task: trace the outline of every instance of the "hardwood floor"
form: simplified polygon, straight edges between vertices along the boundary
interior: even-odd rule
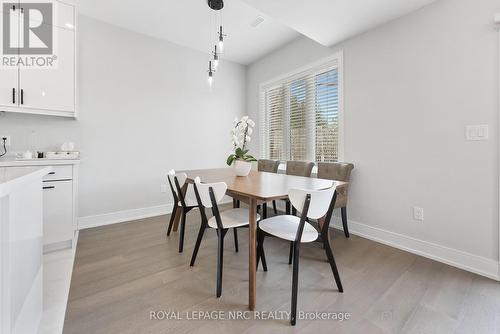
[[[186,316],[199,311],[224,311],[227,318],[230,311],[247,311],[248,291],[248,230],[239,229],[239,253],[235,253],[232,236],[226,238],[224,258],[223,293],[220,299],[215,298],[216,235],[214,230],[207,230],[194,267],[188,267],[199,226],[199,211],[189,212],[183,255],[178,253],[178,232],[166,237],[167,216],[158,217],[80,231],[64,327],[64,333],[251,333],[493,333],[500,333],[500,283],[427,259],[355,236],[347,240],[340,231],[335,231],[332,240],[333,249],[344,287],[343,295],[337,291],[324,251],[319,244],[302,245],[301,252],[298,309],[305,312],[347,312],[350,316],[350,320],[298,320],[296,327],[290,327],[288,319],[246,320],[185,320]],[[266,274],[260,267],[257,276],[257,312],[290,311],[292,267],[287,264],[289,243],[266,237],[265,246],[269,270]],[[150,320],[150,312],[176,311],[183,320]]]

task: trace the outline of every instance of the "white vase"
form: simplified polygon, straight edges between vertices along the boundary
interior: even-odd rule
[[[251,162],[249,162],[241,160],[235,160],[233,167],[236,175],[239,176],[248,176],[248,175],[250,172],[252,166]]]

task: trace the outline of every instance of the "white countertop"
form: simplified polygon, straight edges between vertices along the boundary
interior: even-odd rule
[[[43,158],[39,159],[19,160],[12,156],[8,156],[0,158],[0,167],[5,167],[28,166],[44,166],[67,165],[75,165],[80,163],[80,159],[51,159]]]
[[[51,171],[51,167],[35,167],[27,166],[23,167],[0,167],[0,198],[9,194],[18,187],[28,182],[32,182],[39,178],[40,180]]]

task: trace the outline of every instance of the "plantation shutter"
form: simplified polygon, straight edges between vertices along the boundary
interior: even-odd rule
[[[264,158],[276,160],[311,161],[320,161],[333,162],[338,160],[339,103],[338,74],[337,61],[334,60],[284,78],[261,88],[261,151]]]
[[[285,134],[283,118],[284,120],[284,92],[282,86],[278,86],[268,90],[264,94],[264,107],[266,111],[264,118],[260,118],[265,122],[261,122],[261,131],[264,130],[261,134],[261,139],[264,135],[265,139],[261,141],[266,144],[262,148],[264,156],[270,159],[277,160],[282,160],[287,158],[284,155],[284,132]]]
[[[315,161],[320,162],[333,162],[338,161],[338,141],[339,119],[338,75],[338,69],[334,69],[315,75]]]

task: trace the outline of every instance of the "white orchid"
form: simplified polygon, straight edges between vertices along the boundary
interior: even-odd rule
[[[236,118],[233,122],[233,128],[231,131],[231,142],[236,153],[230,155],[227,160],[227,164],[230,165],[236,160],[253,161],[257,161],[254,157],[248,154],[248,149],[246,149],[247,143],[251,142],[251,136],[253,132],[253,127],[255,126],[255,122],[248,117],[250,116],[244,116],[240,119]]]

